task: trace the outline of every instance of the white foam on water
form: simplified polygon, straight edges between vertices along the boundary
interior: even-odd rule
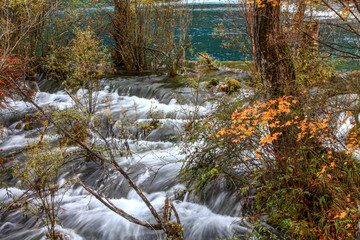
[[[70,239],[101,239],[105,240],[122,239],[156,239],[159,234],[130,222],[110,210],[80,187],[73,188],[69,191],[61,190],[57,199],[62,198],[61,209],[57,229]],[[181,161],[185,156],[179,153],[179,148],[170,142],[152,141],[135,141],[129,140],[130,147],[132,154],[132,158],[120,157],[117,160],[122,167],[128,171],[133,171],[134,180],[139,186],[145,188],[144,193],[159,212],[161,212],[166,198],[173,197],[187,188],[179,183],[175,179],[182,165]],[[137,117],[139,122],[147,122],[152,120],[149,113],[157,112],[162,114],[158,120],[162,127],[172,127],[176,129],[181,129],[187,116],[193,112],[199,115],[206,114],[212,106],[208,103],[202,106],[182,105],[178,103],[176,99],[172,99],[169,104],[164,104],[155,99],[149,99],[133,96],[120,96],[117,91],[109,92],[109,87],[97,92],[97,113],[102,113],[109,104],[103,100],[107,99],[110,104],[115,120],[120,119],[120,115],[126,114],[133,117]],[[231,237],[234,231],[238,228],[238,224],[233,224],[240,219],[234,217],[218,215],[205,206],[189,202],[175,201],[175,205],[185,229],[185,235],[192,237],[186,239],[212,239],[201,236],[210,231],[214,237]],[[114,204],[128,213],[144,221],[154,223],[154,219],[147,207],[133,189],[120,197],[111,199]],[[34,100],[42,107],[52,106],[57,107],[61,110],[74,106],[72,99],[63,90],[55,93],[38,92]],[[44,238],[46,228],[40,228],[36,231],[23,227],[21,221],[8,215],[8,222],[1,227],[19,229],[19,231],[8,235],[8,239],[37,239]],[[7,133],[7,140],[1,143],[0,148],[9,149],[26,147],[29,143],[39,140],[36,136],[28,139],[24,131],[15,131]],[[18,101],[13,103],[13,109],[23,112],[28,112],[32,106],[22,101]],[[5,189],[0,189],[0,200],[7,201],[11,200]],[[14,195],[21,195],[23,191],[16,188],[10,188]],[[86,97],[87,91],[77,91],[78,98]],[[59,179],[59,184],[65,183],[65,174]],[[119,174],[117,173],[109,177],[111,181],[116,179]],[[126,183],[122,180],[118,183],[121,188]],[[58,136],[46,136],[55,141]],[[89,174],[90,179],[93,174]]]
[[[5,151],[11,150],[18,149],[22,148],[28,145],[28,143],[26,139],[25,138],[25,134],[20,134],[22,135],[14,135],[10,137],[0,145],[0,149],[2,149]]]

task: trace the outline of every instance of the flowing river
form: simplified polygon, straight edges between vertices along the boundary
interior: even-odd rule
[[[111,111],[112,119],[117,120],[114,126],[121,122],[121,116],[125,115],[134,121],[141,122],[151,121],[151,113],[159,113],[160,127],[146,133],[136,128],[130,129],[138,140],[129,139],[128,143],[132,153],[131,157],[118,157],[117,161],[130,175],[141,188],[157,210],[161,211],[166,198],[176,199],[174,203],[184,227],[185,239],[198,240],[204,239],[231,238],[235,233],[244,234],[250,231],[238,216],[240,205],[238,199],[229,192],[221,191],[211,193],[204,203],[189,194],[182,194],[186,188],[178,179],[178,174],[185,156],[181,155],[176,141],[190,112],[202,115],[211,109],[208,103],[197,106],[190,99],[195,99],[192,89],[186,86],[185,81],[170,79],[163,75],[144,75],[142,76],[123,76],[103,80],[100,88],[96,95],[98,96],[96,112],[103,116],[104,110]],[[60,208],[57,230],[63,233],[64,239],[106,239],[110,240],[121,239],[164,239],[160,232],[152,231],[127,221],[104,206],[78,184],[74,184],[67,191],[63,190],[58,193]],[[93,162],[86,162],[73,171],[89,186],[106,194],[116,206],[142,220],[152,223],[154,220],[149,211],[134,190],[130,189],[126,181],[116,172],[109,173]],[[220,48],[221,40],[213,37],[214,29],[220,21],[226,8],[225,2],[207,3],[201,2],[193,5],[193,23],[191,30],[194,51],[208,52],[217,60],[243,60],[247,57],[231,50]],[[25,115],[32,112],[33,106],[18,99],[6,110],[0,111],[0,120],[5,126],[3,135],[0,139],[1,156],[14,152],[14,161],[25,161],[20,150],[39,139],[41,128],[35,128],[30,130],[18,129]],[[13,211],[0,217],[0,239],[16,240],[23,239],[45,239],[46,229],[37,218],[21,211]],[[51,80],[40,85],[41,91],[36,94],[35,101],[43,108],[52,106],[62,110],[74,106],[72,99],[63,91],[53,86]],[[1,175],[0,201],[7,204],[14,198],[23,194],[24,190],[17,188],[17,180],[10,175]],[[48,135],[49,142],[58,142],[58,136]],[[60,183],[69,177],[69,173],[64,172],[61,176]],[[238,74],[230,73],[226,76],[238,77]],[[115,134],[118,129],[113,128]]]
[[[202,115],[211,109],[210,104],[205,102],[196,106],[191,99],[195,99],[193,89],[188,87],[182,80],[169,78],[164,75],[145,75],[143,76],[122,76],[102,80],[100,90],[95,94],[98,95],[96,112],[101,115],[106,110],[111,111],[116,126],[124,115],[139,122],[151,121],[151,113],[158,113],[159,127],[147,133],[141,133],[139,129],[130,129],[139,140],[129,140],[132,157],[117,157],[118,162],[141,188],[154,206],[160,213],[166,198],[174,199],[174,203],[184,227],[185,239],[206,239],[229,238],[235,234],[246,234],[251,230],[243,219],[238,216],[241,201],[229,192],[223,191],[213,192],[202,202],[195,197],[183,193],[186,187],[176,179],[185,156],[180,153],[178,145],[174,143],[184,124],[187,116],[193,112]],[[164,237],[159,233],[129,222],[110,210],[93,197],[78,184],[74,184],[67,190],[61,190],[58,194],[60,209],[57,230],[63,233],[66,239],[160,239]],[[132,215],[145,221],[154,222],[150,212],[134,190],[130,189],[127,183],[116,171],[110,173],[91,161],[78,165],[74,171],[87,185],[107,195],[115,205]],[[0,148],[8,153],[13,151],[16,159],[23,160],[19,151],[28,145],[39,140],[40,127],[27,131],[16,127],[26,113],[31,112],[32,105],[19,100],[12,103],[8,110],[1,112],[1,120],[6,127],[0,142]],[[0,239],[45,239],[46,228],[41,226],[35,217],[20,211],[14,211],[0,217]],[[35,102],[43,108],[51,106],[64,110],[74,105],[72,99],[63,91],[56,91],[50,81],[44,81],[40,86],[41,91],[36,94]],[[0,191],[0,202],[10,202],[12,197],[21,195],[24,190],[16,188],[16,180],[9,176],[1,181],[7,181],[9,186],[7,191],[4,187]],[[63,182],[70,175],[64,171],[59,181]],[[58,140],[56,135],[48,136],[49,140],[54,142]]]

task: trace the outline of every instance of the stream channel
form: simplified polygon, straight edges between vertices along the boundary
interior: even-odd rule
[[[110,110],[112,118],[119,121],[114,124],[114,133],[122,115],[125,115],[140,122],[150,121],[151,112],[161,113],[160,127],[144,134],[135,131],[139,140],[129,140],[132,157],[117,157],[118,162],[141,188],[157,210],[161,211],[166,198],[176,199],[186,188],[177,178],[184,157],[175,143],[176,137],[182,129],[188,115],[192,111],[200,115],[210,111],[210,103],[205,103],[196,107],[190,99],[194,99],[193,89],[188,87],[185,81],[170,79],[165,75],[145,75],[139,76],[123,76],[104,79],[98,92],[96,113],[103,114],[105,109]],[[108,240],[127,239],[125,240],[165,239],[161,232],[152,231],[129,222],[107,208],[76,183],[69,188],[58,193],[60,208],[57,230],[63,234],[64,239]],[[192,240],[230,238],[236,233],[246,233],[250,230],[238,215],[240,204],[237,198],[229,192],[220,191],[206,197],[206,202],[201,202],[197,199],[186,194],[174,202],[183,226],[185,239]],[[95,163],[88,162],[76,167],[77,175],[89,186],[106,194],[114,204],[128,213],[144,221],[155,222],[150,212],[136,193],[116,171],[104,178],[104,170]],[[193,5],[193,24],[191,30],[194,50],[207,52],[217,60],[244,60],[245,56],[233,51],[220,48],[221,40],[214,38],[213,31],[224,15],[226,7],[224,2]],[[7,110],[0,110],[0,120],[5,126],[3,135],[0,139],[0,149],[4,149],[2,154],[14,152],[15,162],[24,160],[20,150],[39,139],[41,128],[36,128],[29,130],[17,129],[25,114],[32,113],[32,106],[20,100],[13,102]],[[45,239],[46,229],[37,218],[21,211],[14,211],[0,217],[0,240],[26,240]],[[74,105],[72,99],[63,91],[49,81],[43,81],[35,98],[36,103],[43,107],[51,106],[63,110]],[[15,187],[18,181],[9,174],[1,177],[1,183],[7,183],[0,186],[0,202],[9,203],[13,197],[20,196],[24,190]],[[58,142],[58,135],[47,136],[50,142]],[[239,77],[240,75],[224,71],[223,76]],[[69,177],[69,173],[63,173],[60,178],[60,182]]]
[[[186,82],[180,79],[169,78],[165,75],[121,76],[109,78],[102,80],[98,95],[96,112],[103,116],[106,109],[111,111],[111,116],[117,121],[114,125],[114,131],[125,115],[140,122],[151,121],[150,113],[159,113],[160,127],[145,134],[139,133],[139,129],[134,129],[133,133],[139,140],[128,140],[132,155],[131,157],[118,157],[117,161],[130,175],[141,188],[157,210],[161,211],[166,197],[174,199],[187,188],[176,179],[185,156],[180,153],[178,145],[174,143],[177,135],[182,131],[187,116],[192,112],[202,115],[211,110],[210,103],[204,102],[198,106],[193,105],[194,93],[192,88],[188,87]],[[121,239],[161,239],[161,234],[129,222],[110,210],[93,197],[78,184],[74,184],[66,191],[60,191],[61,207],[58,223],[58,231],[62,232],[66,239],[106,239],[110,240]],[[250,231],[243,219],[238,217],[240,202],[231,192],[219,191],[207,196],[205,202],[201,202],[196,198],[186,194],[174,202],[184,228],[185,239],[198,240],[204,239],[231,238],[234,233],[244,234]],[[115,171],[105,177],[103,168],[91,161],[76,167],[75,171],[85,184],[104,193],[112,200],[114,204],[128,213],[140,219],[150,222],[155,222],[149,211],[134,190],[130,189],[126,181]],[[31,105],[20,100],[12,103],[8,110],[1,112],[1,120],[6,127],[4,135],[0,141],[0,148],[7,152],[15,152],[15,158],[21,159],[20,150],[30,144],[39,140],[40,127],[30,130],[16,129],[24,115],[31,112]],[[16,240],[21,239],[43,239],[47,229],[40,226],[35,216],[27,215],[20,211],[15,211],[0,217],[0,239]],[[43,81],[40,85],[41,91],[36,94],[35,100],[42,108],[52,106],[61,109],[69,108],[74,105],[72,99],[63,91],[58,91],[51,81]],[[11,196],[18,196],[22,194],[23,190],[14,187],[17,180],[9,176],[6,180],[9,185],[8,191],[4,188],[0,190],[0,201],[6,202],[11,200]],[[240,74],[229,71],[219,70],[222,74],[233,77]],[[59,136],[49,135],[49,142],[56,142]],[[60,177],[60,183],[69,175],[65,173]]]

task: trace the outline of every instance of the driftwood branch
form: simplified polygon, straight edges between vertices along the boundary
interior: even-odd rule
[[[210,69],[216,69],[216,64],[215,64],[207,53],[202,53],[198,52],[197,54],[206,61],[207,64],[209,65]]]
[[[78,178],[78,181],[82,187],[86,190],[91,194],[103,204],[111,210],[124,218],[129,221],[153,230],[161,230],[162,226],[159,224],[150,224],[142,221],[136,218],[115,206],[106,196],[101,197],[100,195],[89,187],[87,186]]]
[[[169,199],[170,204],[171,208],[173,211],[177,221],[177,222],[181,227],[181,222],[179,216],[173,203],[171,199]]]

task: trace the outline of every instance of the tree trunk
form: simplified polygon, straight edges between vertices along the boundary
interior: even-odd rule
[[[275,1],[271,2],[267,0],[262,0],[261,4],[254,3],[254,36],[255,60],[263,84],[266,90],[265,100],[277,99],[283,96],[294,96],[297,94],[295,82],[296,75],[293,60],[291,56],[290,47],[283,31],[281,20],[281,11],[279,2]],[[280,128],[270,128],[270,133],[280,132],[281,134],[273,144],[274,153],[278,158],[278,168],[286,168],[286,160],[294,155],[298,144],[296,137],[296,130],[292,126]],[[289,120],[284,117],[272,121],[278,120],[284,123]]]
[[[276,0],[272,2],[264,0],[258,6],[255,1],[254,32],[254,37],[255,59],[264,86],[269,89],[267,99],[273,99],[285,95],[294,95],[295,91],[294,87],[295,73],[294,65],[291,57],[290,48],[284,35],[281,23],[281,11],[280,6]]]

